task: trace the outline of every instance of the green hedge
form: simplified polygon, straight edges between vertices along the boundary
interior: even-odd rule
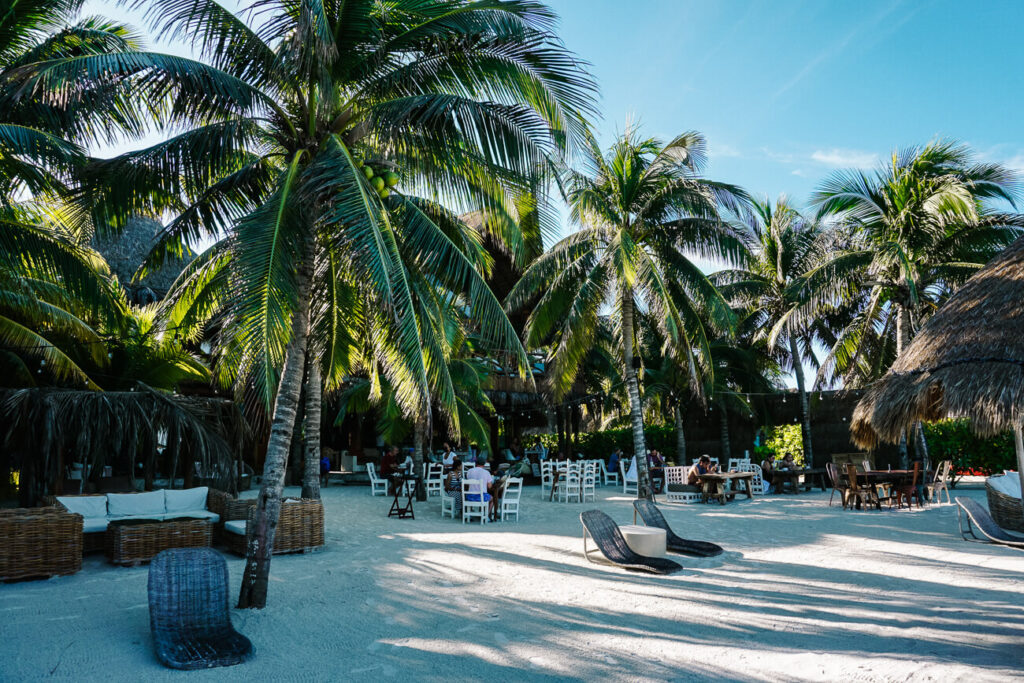
[[[952,460],[954,468],[959,473],[986,475],[1006,469],[1016,470],[1017,466],[1012,435],[1010,431],[991,439],[980,438],[971,431],[969,421],[965,420],[948,420],[925,425],[925,432],[931,461],[936,462],[947,459]]]
[[[624,428],[582,433],[579,436],[579,450],[585,457],[606,459],[618,447],[628,452],[632,451],[633,437],[631,428]],[[676,454],[676,433],[673,425],[664,424],[645,427],[646,447],[658,449],[668,461],[674,461]],[[557,452],[558,440],[556,434],[543,434],[524,437],[524,444],[528,447],[541,443],[553,454]]]
[[[764,428],[766,432],[766,437],[763,444],[756,447],[755,453],[760,461],[771,455],[777,460],[781,460],[787,455],[791,455],[797,465],[802,467],[805,463],[802,439],[802,429],[800,424],[785,424],[767,428]]]

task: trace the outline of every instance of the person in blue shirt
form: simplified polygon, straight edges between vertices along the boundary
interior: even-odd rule
[[[621,457],[621,449],[615,449],[608,459],[607,467],[607,471],[611,473],[617,473],[619,470],[619,464]]]

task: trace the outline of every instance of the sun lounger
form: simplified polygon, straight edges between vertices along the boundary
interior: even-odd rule
[[[957,497],[955,501],[958,507],[958,520],[960,527],[960,533],[965,540],[1000,544],[1024,550],[1024,537],[1008,533],[998,526],[986,510],[978,503],[972,499]],[[974,532],[975,528],[986,538],[980,538]]]
[[[675,534],[668,524],[661,512],[653,502],[645,499],[637,499],[632,502],[635,510],[634,517],[635,522],[637,512],[643,520],[645,525],[662,529],[666,532],[668,549],[674,552],[703,557],[712,557],[722,553],[723,549],[714,543],[684,539]]]
[[[157,555],[150,567],[148,582],[148,596],[151,628],[158,660],[166,666],[177,669],[201,669],[238,664],[246,660],[253,652],[252,644],[246,637],[236,632],[231,623],[228,605],[228,574],[226,562],[220,554],[208,548],[168,549]]]
[[[629,546],[615,522],[606,514],[598,510],[583,511],[580,516],[584,529],[584,553],[588,560],[593,561],[587,548],[586,540],[588,535],[592,538],[605,558],[612,563],[623,568],[660,574],[670,574],[681,570],[682,566],[675,562],[667,559],[642,556],[634,552]]]

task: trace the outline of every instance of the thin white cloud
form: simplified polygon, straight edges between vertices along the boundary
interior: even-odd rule
[[[741,155],[739,149],[731,145],[722,143],[709,143],[708,148],[708,154],[710,158],[740,157]]]
[[[1024,173],[1024,151],[1000,162],[1003,164],[1003,165],[1015,171]]]
[[[802,177],[806,177],[807,174],[801,169],[796,169],[791,172],[791,175]]]
[[[825,150],[817,150],[810,155],[812,160],[825,165],[837,168],[870,168],[878,163],[878,157],[876,153],[837,148]]]

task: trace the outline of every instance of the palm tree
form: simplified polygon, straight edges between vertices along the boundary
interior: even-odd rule
[[[129,129],[139,124],[139,118],[122,113],[125,93],[118,83],[101,74],[90,93],[67,88],[59,99],[26,88],[18,74],[41,60],[98,55],[135,47],[136,39],[124,26],[93,17],[67,25],[81,6],[81,0],[25,0],[6,7],[0,17],[0,346],[0,364],[11,385],[31,386],[41,381],[69,386],[98,388],[92,369],[106,365],[107,351],[101,335],[104,326],[116,329],[127,307],[102,258],[83,243],[88,224],[66,204],[86,155],[82,145],[107,138],[114,124]]]
[[[816,321],[803,316],[800,288],[803,275],[813,268],[821,257],[826,237],[819,223],[806,220],[791,206],[785,197],[779,197],[774,206],[766,200],[752,201],[752,210],[734,224],[738,233],[743,235],[747,253],[745,267],[720,271],[712,275],[712,280],[732,303],[746,313],[746,324],[752,332],[751,343],[766,343],[771,354],[780,359],[795,376],[800,397],[803,447],[807,462],[813,462],[812,434],[804,364],[815,361],[812,349],[813,331]]]
[[[531,265],[508,298],[507,309],[515,310],[536,301],[524,331],[527,347],[536,347],[555,337],[551,374],[556,399],[568,393],[594,340],[602,307],[611,305],[629,401],[634,449],[638,464],[638,496],[653,496],[646,464],[643,421],[635,355],[637,310],[647,311],[674,352],[692,364],[692,348],[706,348],[707,336],[696,307],[709,311],[711,324],[727,328],[733,317],[726,302],[685,251],[721,258],[739,256],[739,241],[719,216],[719,205],[738,211],[746,196],[738,188],[700,178],[705,159],[705,139],[695,132],[684,133],[666,144],[652,138],[642,138],[636,128],[630,125],[605,154],[588,134],[582,172],[568,171],[564,181],[573,222],[582,228],[561,241]]]
[[[1013,204],[1017,197],[1015,174],[998,164],[976,163],[967,147],[942,141],[893,153],[890,162],[870,175],[860,171],[837,172],[811,198],[821,215],[838,220],[847,231],[845,248],[835,249],[805,277],[803,293],[811,310],[844,310],[848,316],[847,324],[840,330],[818,376],[831,372],[842,376],[847,386],[860,386],[884,373],[893,359],[908,345],[915,331],[954,290],[1022,232],[1024,216],[996,211],[991,204],[998,201]]]
[[[176,212],[154,254],[153,266],[201,236],[229,237],[233,299],[224,330],[240,381],[271,414],[270,440],[238,605],[263,607],[287,457],[307,362],[313,296],[333,258],[372,300],[372,319],[389,344],[388,371],[403,411],[422,414],[429,402],[429,381],[402,251],[415,251],[418,266],[452,290],[462,292],[488,343],[515,351],[524,375],[527,358],[504,314],[488,290],[460,232],[438,201],[459,212],[484,209],[492,222],[515,222],[515,196],[534,166],[581,138],[581,113],[592,112],[593,82],[552,34],[555,16],[544,6],[530,2],[403,0],[383,5],[375,0],[357,0],[331,5],[294,0],[254,3],[249,14],[260,21],[251,25],[212,0],[152,0],[146,3],[157,32],[191,41],[205,61],[143,51],[37,63],[26,76],[31,87],[57,92],[67,83],[89,83],[112,74],[132,82],[136,98],[162,123],[186,130],[154,147],[93,164],[94,181],[83,198],[104,223],[117,226],[136,213]]]

